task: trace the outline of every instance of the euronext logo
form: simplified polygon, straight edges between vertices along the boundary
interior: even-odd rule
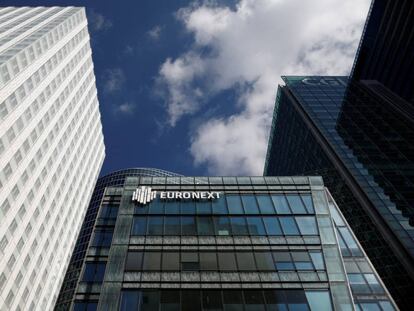
[[[168,200],[169,199],[205,199],[209,200],[214,199],[218,199],[220,196],[220,192],[214,192],[200,191],[196,192],[182,191],[184,192],[176,191],[162,191],[159,196],[161,200],[162,199]],[[157,191],[152,190],[151,187],[145,186],[141,186],[133,192],[132,201],[136,201],[136,202],[144,205],[149,202],[156,198],[157,194]]]
[[[151,187],[141,186],[142,187],[136,189],[133,193],[132,200],[145,205],[147,202],[151,202],[156,196],[156,194],[157,192],[152,190]]]

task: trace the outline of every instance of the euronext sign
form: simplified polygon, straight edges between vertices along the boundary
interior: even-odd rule
[[[214,199],[218,199],[220,196],[220,192],[195,191],[160,191],[159,194],[159,198],[164,200],[179,199],[205,199],[209,200]],[[132,196],[132,200],[137,202],[143,204],[150,202],[157,197],[157,191],[151,189],[151,187],[141,186],[134,191]]]

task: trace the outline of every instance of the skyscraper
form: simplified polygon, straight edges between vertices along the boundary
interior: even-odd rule
[[[402,307],[409,307],[413,301],[412,293],[414,289],[414,246],[413,205],[414,147],[411,140],[414,135],[414,125],[387,101],[375,93],[363,83],[355,80],[348,81],[347,77],[318,77],[282,77],[287,85],[279,87],[270,137],[264,173],[265,175],[286,174],[297,175],[306,174],[322,175],[326,185],[385,283],[396,301]]]
[[[180,176],[180,175],[170,172],[158,169],[150,168],[131,168],[113,172],[99,178],[94,189],[85,217],[70,260],[69,265],[66,271],[64,280],[62,284],[57,302],[55,306],[56,311],[70,310],[76,286],[79,280],[80,273],[89,243],[92,232],[94,228],[97,215],[103,196],[106,187],[122,187],[127,177],[140,176]]]
[[[319,177],[128,177],[122,187],[107,187],[102,199],[72,303],[73,310],[308,310],[353,310],[354,306],[364,310],[395,310],[395,306],[387,291]]]
[[[0,9],[0,191],[0,310],[46,310],[53,307],[90,198],[104,158],[104,146],[86,18],[84,9],[72,7],[8,7]]]

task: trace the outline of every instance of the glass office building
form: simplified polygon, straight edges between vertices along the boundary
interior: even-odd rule
[[[406,307],[413,304],[414,278],[414,229],[413,224],[414,146],[411,141],[414,136],[414,125],[388,103],[374,93],[362,83],[355,81],[348,81],[347,77],[282,77],[287,85],[279,87],[269,142],[264,174],[269,175],[281,174],[304,175],[314,174],[323,176],[324,181],[380,275],[400,307]]]
[[[171,172],[153,168],[130,168],[127,169],[116,171],[103,176],[98,179],[96,184],[79,234],[72,254],[70,260],[60,291],[55,307],[56,311],[70,310],[70,306],[79,277],[82,266],[94,226],[101,201],[106,187],[122,187],[125,181],[126,177],[139,176],[181,176]]]
[[[105,152],[85,9],[73,7],[2,7],[0,11],[0,310],[47,310],[53,307],[94,187],[104,158]]]
[[[105,189],[72,303],[72,310],[305,310],[395,310],[396,306],[324,185],[320,177],[127,177],[123,187],[109,187]]]

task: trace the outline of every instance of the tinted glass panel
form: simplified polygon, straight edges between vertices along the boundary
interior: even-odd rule
[[[180,214],[180,202],[178,201],[169,201],[168,204],[165,204],[165,214],[176,214],[174,215]]]
[[[228,214],[228,212],[225,197],[222,195],[220,195],[220,198],[212,201],[212,212],[215,214]]]
[[[248,235],[248,230],[245,218],[243,217],[230,217],[231,224],[232,228],[232,234],[235,235]]]
[[[274,214],[275,212],[272,201],[269,195],[258,195],[256,196],[258,203],[260,212],[263,214]]]
[[[264,311],[265,309],[263,296],[261,291],[250,290],[248,291],[244,291],[244,295],[246,306],[245,304],[246,311]]]
[[[143,270],[160,270],[161,257],[161,253],[159,252],[147,252],[144,254],[143,265]]]
[[[332,306],[329,293],[328,291],[306,291],[305,294],[311,310],[313,311],[320,310],[325,310],[329,311],[332,310]]]
[[[165,252],[164,254],[163,252],[162,265],[162,270],[167,271],[179,271],[180,269],[179,257],[180,257],[178,252]]]
[[[321,252],[310,252],[309,254],[311,258],[313,264],[317,270],[321,270],[325,269],[324,264],[324,262],[323,257]]]
[[[195,214],[196,210],[195,201],[185,200],[187,201],[182,201],[180,206],[182,215],[183,214]]]
[[[133,235],[145,235],[146,233],[147,225],[147,221],[145,217],[134,217],[133,223],[132,234]]]
[[[247,219],[248,226],[250,234],[251,235],[266,235],[266,233],[261,217],[256,217],[248,216]]]
[[[143,255],[142,252],[128,252],[127,258],[126,260],[125,269],[128,271],[137,271],[141,270],[142,264]]]
[[[242,293],[241,291],[231,290],[227,290],[223,291],[223,298],[224,310],[229,311],[243,311],[243,302]]]
[[[121,294],[120,311],[138,310],[139,307],[141,302],[141,292],[139,291],[127,290],[123,290]]]
[[[221,270],[236,271],[237,269],[236,260],[234,254],[235,253],[218,253],[218,259],[220,271]]]
[[[196,202],[196,213],[199,214],[211,214],[211,201],[207,200],[201,200]]]
[[[198,234],[201,235],[214,235],[214,231],[213,220],[211,217],[198,217],[197,220]]]
[[[244,212],[243,210],[241,201],[239,196],[233,195],[226,195],[227,204],[228,204],[229,213],[232,214],[243,214]]]
[[[97,231],[95,231],[94,236],[92,241],[91,246],[96,247],[110,247],[112,239],[113,233],[112,229],[108,230],[101,229],[97,229]]]
[[[148,217],[148,227],[147,229],[148,235],[162,235],[163,233],[163,217],[159,216]]]
[[[217,270],[218,266],[217,265],[217,258],[216,253],[211,252],[202,252],[198,255],[200,255],[200,265],[202,270]]]
[[[103,281],[104,277],[105,270],[106,264],[103,262],[86,262],[83,274],[82,281],[85,282],[95,282],[100,283]]]
[[[299,233],[299,232],[293,217],[283,217],[279,218],[281,226],[285,235],[298,235]]]
[[[114,219],[117,217],[118,211],[118,206],[107,205],[103,205],[101,208],[100,218],[113,219]]]
[[[253,253],[247,252],[237,252],[236,255],[239,270],[249,271],[256,270],[256,267],[254,259]]]
[[[180,291],[170,290],[163,290],[162,292],[161,290],[160,310],[163,311],[179,311],[180,309]]]
[[[231,230],[230,221],[228,217],[214,217],[215,230],[215,234],[218,235],[229,235],[231,234]]]
[[[183,216],[181,217],[182,229],[182,234],[185,235],[196,235],[196,228],[195,217],[191,216]]]
[[[255,196],[253,195],[241,195],[242,201],[244,208],[246,214],[258,214],[259,212],[259,211]]]
[[[200,291],[185,290],[187,291],[182,291],[182,310],[185,311],[192,311],[201,310],[201,302]]]
[[[309,214],[310,213],[314,213],[314,210],[313,203],[311,195],[306,195],[302,194],[301,197],[305,205],[305,207]]]
[[[264,224],[268,235],[282,235],[282,232],[278,219],[273,217],[263,217]]]
[[[289,214],[291,213],[286,199],[284,195],[272,195],[272,200],[274,204],[276,210],[278,214]]]
[[[317,235],[318,233],[315,217],[311,216],[307,216],[303,217],[295,217],[300,231],[302,235]]]
[[[290,194],[286,196],[287,199],[291,209],[294,214],[305,214],[306,212],[305,208],[301,199],[299,195],[294,195]]]
[[[262,270],[267,271],[276,269],[275,268],[275,267],[272,256],[270,252],[256,252],[255,255],[254,253],[256,261],[258,270]]]
[[[155,199],[154,201],[150,203],[149,208],[149,214],[164,214],[164,202],[159,200],[160,199]]]
[[[213,290],[204,290],[202,293],[202,298],[203,310],[207,310],[216,311],[223,310],[223,305],[221,291]]]
[[[164,222],[165,229],[164,234],[167,235],[180,235],[181,233],[180,217],[174,217],[170,216],[164,218],[165,220],[165,224]]]
[[[157,311],[159,310],[160,296],[160,292],[157,290],[151,291],[147,290],[142,292],[142,301],[141,310],[138,311]]]

